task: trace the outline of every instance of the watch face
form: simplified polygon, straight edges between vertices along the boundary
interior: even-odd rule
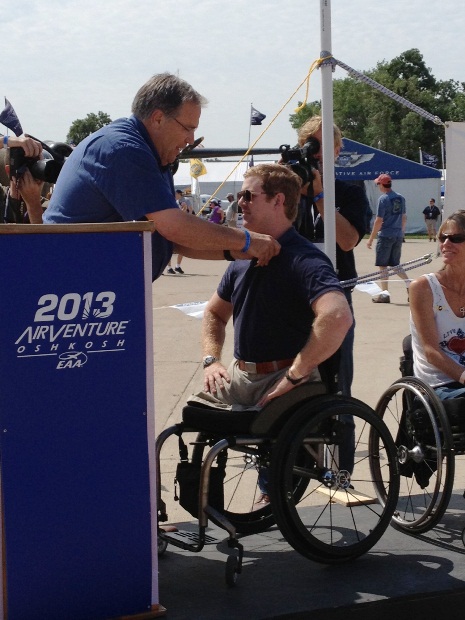
[[[205,368],[214,363],[218,359],[213,356],[206,356],[203,360],[203,367]]]

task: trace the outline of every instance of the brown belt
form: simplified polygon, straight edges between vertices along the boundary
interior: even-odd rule
[[[238,367],[243,371],[255,374],[266,374],[274,372],[278,370],[284,369],[292,365],[294,358],[291,359],[274,361],[258,363],[243,361],[244,360],[238,360]]]

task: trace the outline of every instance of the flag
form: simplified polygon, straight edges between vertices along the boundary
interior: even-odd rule
[[[190,159],[190,173],[191,177],[196,178],[203,175],[207,173],[207,171],[203,163],[200,159]]]
[[[252,106],[251,109],[251,115],[250,124],[253,125],[261,125],[263,120],[266,118],[266,115],[261,113]]]
[[[0,123],[12,131],[13,131],[16,136],[20,136],[23,132],[21,125],[17,116],[10,102],[5,98],[5,106],[4,110],[0,114]]]
[[[249,168],[254,167],[254,164],[253,153],[250,158],[248,166]]]
[[[423,151],[422,152],[422,164],[433,168],[437,168],[438,166],[438,157],[434,155],[429,154]]]

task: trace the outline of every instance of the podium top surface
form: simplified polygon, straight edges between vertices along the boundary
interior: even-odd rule
[[[155,232],[155,224],[151,221],[135,221],[131,222],[99,223],[65,224],[0,224],[0,235],[11,234],[59,234],[82,233],[90,233],[103,232],[107,233],[122,232],[141,232],[146,231],[151,232]]]

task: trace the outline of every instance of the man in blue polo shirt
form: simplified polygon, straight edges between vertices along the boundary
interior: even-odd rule
[[[193,400],[204,399],[209,402],[236,410],[256,406],[261,407],[270,400],[291,390],[296,384],[319,379],[318,366],[337,351],[352,322],[352,315],[336,274],[327,256],[299,234],[291,224],[296,216],[301,184],[300,178],[287,167],[277,164],[261,164],[246,171],[242,191],[237,194],[243,212],[244,224],[248,230],[272,235],[281,245],[281,252],[262,269],[256,269],[256,261],[236,261],[229,266],[206,308],[203,321],[203,338],[204,392]],[[234,323],[234,360],[227,370],[221,359],[226,326],[232,316]]]
[[[293,389],[296,385],[320,379],[318,366],[337,351],[353,321],[350,308],[331,263],[327,256],[297,232],[293,225],[301,192],[301,179],[286,166],[275,164],[262,164],[249,169],[245,174],[242,190],[237,195],[242,209],[244,225],[248,230],[269,234],[279,241],[282,251],[261,269],[256,269],[256,261],[236,261],[228,267],[216,291],[208,302],[203,318],[203,351],[204,381],[203,392],[191,397],[189,403],[204,403],[235,411],[262,407],[269,401]],[[227,324],[232,316],[234,323],[234,359],[227,369],[221,360]],[[270,502],[266,491],[266,478],[262,475],[259,481],[262,494],[256,505]]]
[[[223,250],[227,249],[236,257],[257,258],[260,266],[265,265],[279,250],[279,244],[270,237],[222,227],[212,228],[209,224],[180,210],[175,200],[175,193],[170,166],[184,147],[194,141],[194,133],[198,126],[202,107],[207,101],[185,81],[167,72],[154,76],[138,90],[132,105],[132,117],[120,119],[102,128],[81,142],[67,160],[60,174],[49,206],[44,214],[43,223],[115,222],[149,219],[156,223],[156,231],[152,236],[153,280],[161,275],[173,252],[192,258],[224,259]]]

